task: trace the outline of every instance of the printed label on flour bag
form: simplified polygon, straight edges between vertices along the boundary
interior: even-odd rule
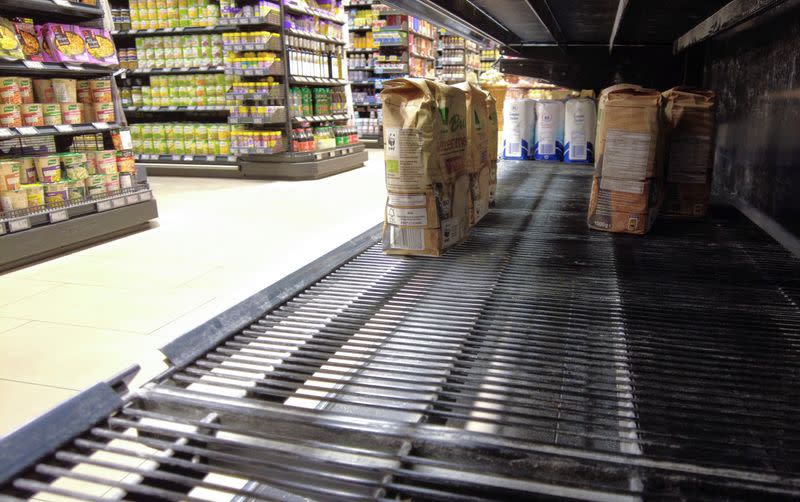
[[[426,226],[428,223],[427,212],[427,208],[423,207],[417,208],[404,208],[389,206],[386,210],[386,216],[387,222],[393,225],[408,226]]]
[[[390,194],[388,196],[388,205],[393,206],[402,206],[406,207],[417,206],[426,206],[426,198],[425,194]]]
[[[606,140],[602,172],[603,176],[615,178],[634,180],[644,180],[647,176],[647,170],[650,159],[650,149],[653,136],[648,133],[633,133],[617,129],[609,129],[606,136]]]
[[[399,188],[415,188],[425,185],[425,173],[422,155],[422,149],[423,141],[421,132],[414,129],[391,128],[386,130],[385,134],[386,142],[385,146],[386,182],[388,189]]]

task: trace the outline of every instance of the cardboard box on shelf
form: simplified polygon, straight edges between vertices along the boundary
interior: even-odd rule
[[[594,229],[612,232],[629,233],[642,235],[649,231],[658,213],[661,195],[661,182],[658,178],[645,181],[623,180],[611,178],[594,177],[587,220],[589,226]]]
[[[467,135],[466,99],[463,91],[453,87],[422,79],[401,78],[385,82],[381,96],[384,114],[384,144],[386,183],[388,194],[383,239],[384,251],[389,254],[439,255],[446,249],[465,239],[468,234],[469,210],[469,178],[466,159]]]
[[[664,116],[668,127],[666,155],[665,203],[662,214],[679,217],[701,217],[707,214],[713,163],[715,127],[715,95],[713,91],[681,87],[676,87],[663,93],[664,107]]]

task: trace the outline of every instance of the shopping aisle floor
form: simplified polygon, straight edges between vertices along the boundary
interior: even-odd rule
[[[150,178],[161,216],[152,228],[0,276],[0,436],[81,390],[136,363],[143,367],[133,384],[141,384],[166,367],[157,348],[379,222],[382,218],[385,193],[381,150],[370,150],[370,160],[366,167],[319,181],[279,182],[193,178]]]

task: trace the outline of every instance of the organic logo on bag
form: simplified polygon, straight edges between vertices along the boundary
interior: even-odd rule
[[[481,130],[482,128],[482,124],[476,110],[473,110],[474,120],[475,126],[477,130]]]
[[[449,115],[449,110],[446,106],[442,108],[439,108],[440,117],[443,125],[449,128],[449,132],[455,132],[461,129],[466,128],[466,123],[465,118],[459,115],[453,115],[451,118]]]

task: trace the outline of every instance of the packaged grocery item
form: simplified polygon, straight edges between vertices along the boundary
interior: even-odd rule
[[[95,122],[94,105],[92,104],[85,105],[81,103],[81,123],[88,123]]]
[[[465,239],[468,234],[469,177],[466,166],[467,128],[466,115],[466,98],[462,90],[428,80],[400,78],[385,82],[382,94],[386,173],[387,199],[383,237],[384,251],[389,254],[440,255],[443,251]]]
[[[50,103],[48,104],[42,104],[43,117],[45,125],[58,125],[63,123],[62,120],[61,106],[58,104]]]
[[[25,104],[21,105],[21,112],[22,122],[24,126],[45,126],[42,105],[37,103],[33,103],[31,104]]]
[[[37,31],[32,23],[16,22],[14,24],[17,37],[20,44],[26,60],[33,61],[43,61],[43,50],[41,42],[38,37]]]
[[[0,191],[17,190],[21,182],[20,170],[21,166],[19,161],[11,159],[0,160]]]
[[[93,111],[94,117],[93,121],[102,122],[106,122],[111,123],[115,122],[115,111],[113,103],[97,103],[85,106],[91,106]]]
[[[467,109],[467,123],[468,141],[466,151],[467,169],[470,178],[469,221],[472,227],[489,212],[490,194],[490,171],[488,125],[486,101],[488,94],[475,85],[466,82],[454,85],[465,93]]]
[[[621,86],[614,86],[618,88],[609,92],[603,91],[601,95],[603,110],[599,117],[598,124],[596,151],[596,175],[620,179],[641,180],[662,175],[662,159],[658,155],[660,135],[660,94],[656,90]]]
[[[76,26],[56,23],[48,23],[40,27],[40,32],[43,42],[45,50],[44,59],[49,59],[53,62],[74,63],[86,63],[90,61],[86,50],[86,43],[81,34],[81,28]]]
[[[550,100],[540,100],[536,102],[536,118],[535,141],[532,158],[536,160],[561,161],[563,157],[564,115],[564,103],[560,101]]]
[[[90,80],[89,83],[91,95],[91,102],[96,103],[111,103],[112,101],[111,83],[110,79],[104,78],[102,79],[98,79]]]
[[[94,174],[112,174],[117,172],[117,156],[115,150],[106,150],[94,152]]]
[[[117,169],[120,173],[127,172],[132,173],[136,173],[135,160],[133,156],[133,152],[129,150],[121,150],[116,152],[116,161]]]
[[[39,103],[55,103],[55,95],[51,80],[47,79],[34,79],[33,82],[35,101]]]
[[[91,81],[87,80],[78,80],[76,86],[77,87],[76,92],[77,102],[84,104],[89,104],[93,103],[92,94],[90,86]]]
[[[126,172],[122,173],[119,173],[120,183],[120,187],[122,190],[132,188],[134,181],[135,174],[130,172]]]
[[[84,105],[79,103],[64,103],[60,104],[61,109],[62,121],[65,124],[79,124],[83,122]]]
[[[594,100],[587,98],[569,99],[565,106],[565,132],[564,161],[571,163],[594,163],[594,144],[596,132],[596,113]]]
[[[106,175],[102,174],[89,175],[84,181],[86,188],[87,196],[92,197],[105,195],[107,193],[105,181],[106,179]]]
[[[24,59],[25,56],[21,45],[17,37],[14,24],[6,18],[0,17],[0,59],[11,60],[19,60]]]
[[[62,165],[65,169],[72,167],[81,167],[86,168],[88,162],[86,153],[64,153],[60,155],[60,161]]]
[[[534,131],[536,120],[535,101],[528,99],[514,99],[505,101],[504,107],[503,152],[503,159],[524,160],[529,158],[533,155]]]
[[[18,79],[15,77],[3,77],[0,81],[0,104],[22,104],[22,99],[18,83]]]
[[[46,183],[43,184],[45,203],[46,207],[60,207],[69,201],[68,193],[68,182],[64,181],[58,181],[60,182]]]
[[[33,157],[33,161],[36,168],[37,176],[38,180],[43,183],[49,183],[56,182],[61,180],[61,165],[59,155],[42,155],[40,156]]]
[[[120,190],[120,177],[118,173],[113,173],[104,175],[104,183],[106,192],[110,193],[115,192]]]
[[[31,78],[23,77],[17,77],[17,81],[19,89],[22,104],[30,104],[35,102],[34,97],[32,82]]]
[[[67,188],[68,190],[68,198],[71,202],[75,201],[79,201],[85,199],[87,191],[84,179],[78,180],[69,180]]]
[[[81,33],[86,44],[86,48],[87,62],[94,64],[105,66],[113,66],[119,64],[115,47],[112,37],[108,31],[101,29],[86,27],[80,27]]]
[[[486,101],[487,109],[489,145],[490,171],[490,204],[494,203],[497,185],[497,168],[499,135],[498,124],[498,117],[496,101],[492,93],[488,93]]]
[[[44,190],[43,185],[39,183],[33,184],[27,184],[22,187],[23,190],[25,190],[28,202],[28,208],[34,208],[40,206],[44,206],[45,202],[44,197]]]
[[[0,127],[4,127],[8,128],[13,127],[22,127],[22,121],[20,107],[19,105],[0,105]]]
[[[69,79],[53,78],[51,82],[54,93],[56,103],[75,103],[78,101],[77,96],[77,81],[74,79]]]
[[[37,178],[36,169],[32,157],[21,157],[17,159],[20,163],[20,180],[21,184],[29,184],[37,182]]]
[[[601,92],[596,151],[596,167],[587,220],[591,228],[615,232],[642,234],[648,232],[657,215],[661,200],[662,174],[660,111],[661,97],[659,92],[634,86],[619,85]]]
[[[4,212],[8,212],[28,208],[27,192],[23,189],[14,189],[16,190],[0,191],[0,208]]]
[[[682,87],[676,87],[661,94],[664,101],[663,108],[668,130],[668,138],[665,149],[667,154],[665,188],[662,214],[679,217],[704,217],[708,211],[713,163],[715,128],[715,95],[713,91]]]

